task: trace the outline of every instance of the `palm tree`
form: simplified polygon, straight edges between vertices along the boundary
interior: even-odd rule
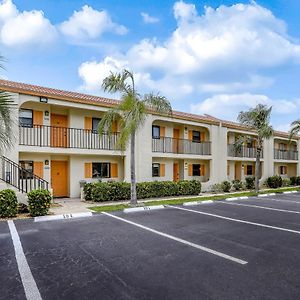
[[[294,121],[291,124],[291,128],[289,132],[289,136],[290,142],[292,138],[300,132],[300,119],[298,119]]]
[[[13,141],[13,135],[12,131],[13,125],[13,121],[12,112],[16,105],[15,105],[13,100],[8,92],[0,91],[0,153],[2,153],[4,149],[5,149],[11,146]],[[0,65],[0,69],[4,69],[2,65]],[[0,60],[2,60],[1,56]]]
[[[259,104],[254,108],[250,109],[247,111],[241,111],[238,116],[238,121],[252,130],[255,131],[256,135],[257,147],[256,152],[255,175],[255,189],[257,193],[259,190],[260,166],[261,153],[263,149],[263,141],[266,139],[270,139],[273,135],[273,129],[270,123],[270,118],[272,107],[268,107],[265,105]]]
[[[119,134],[117,140],[118,145],[121,147],[122,151],[125,150],[130,140],[130,162],[131,184],[131,205],[136,205],[137,203],[135,164],[135,143],[136,133],[143,125],[149,112],[153,111],[167,115],[172,115],[172,108],[170,103],[164,96],[156,95],[152,93],[142,96],[136,91],[133,73],[125,69],[119,73],[110,73],[110,75],[103,80],[102,87],[105,92],[121,94],[121,101],[119,105],[107,111],[99,123],[98,130],[101,136],[106,131],[108,135],[112,135],[112,124],[117,121],[119,125]]]

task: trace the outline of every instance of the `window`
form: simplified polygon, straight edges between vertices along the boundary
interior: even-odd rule
[[[287,167],[285,166],[280,166],[279,169],[279,174],[282,175],[286,175],[287,173]]]
[[[248,140],[246,145],[248,149],[249,148],[253,148],[253,141],[249,140]]]
[[[286,144],[282,143],[281,143],[279,145],[279,150],[283,150],[282,151],[286,150]]]
[[[155,177],[159,177],[160,175],[160,164],[158,163],[153,163],[152,166],[152,176]]]
[[[246,171],[246,175],[253,175],[253,166],[251,165],[247,165],[246,168],[247,168]]]
[[[98,133],[98,128],[99,122],[102,120],[99,118],[92,118],[92,132],[94,133]]]
[[[19,163],[22,168],[26,170],[26,171],[20,171],[20,179],[32,179],[33,177],[32,175],[34,171],[33,168],[33,161],[20,161]],[[31,173],[28,173],[29,171]],[[28,172],[26,172],[27,170]]]
[[[201,135],[199,131],[193,131],[192,134],[193,134],[192,137],[192,141],[195,142],[200,143],[201,141],[201,137],[200,137]]]
[[[152,138],[154,138],[159,139],[160,137],[160,126],[152,126]]]
[[[92,163],[92,178],[109,178],[110,176],[110,163]]]
[[[200,176],[201,173],[200,168],[200,164],[193,164],[192,175],[195,176]]]
[[[19,122],[20,126],[27,127],[32,127],[33,125],[33,111],[28,109],[21,109],[19,112]]]

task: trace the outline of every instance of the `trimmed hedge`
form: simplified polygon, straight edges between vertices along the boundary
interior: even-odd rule
[[[267,186],[271,188],[277,188],[282,187],[282,184],[283,182],[281,177],[277,175],[269,177],[268,177],[266,181]]]
[[[300,176],[294,176],[290,178],[291,185],[300,185]]]
[[[233,187],[235,191],[239,191],[243,189],[243,182],[237,179],[233,180],[232,181],[232,187]]]
[[[141,199],[163,197],[173,196],[192,195],[199,195],[201,191],[201,181],[191,180],[193,181],[181,181],[177,182],[169,181],[161,181],[145,182],[137,183],[137,198]],[[113,201],[130,200],[130,183],[122,182],[97,182],[95,183],[89,183],[85,184],[84,189],[84,194],[85,200],[90,201],[100,202],[109,201]]]
[[[16,194],[13,190],[7,189],[5,189],[0,191],[0,217],[5,218],[10,217],[14,217],[17,215],[18,209],[18,202]]]
[[[52,199],[51,193],[47,190],[33,190],[27,194],[28,198],[28,208],[31,216],[40,216],[47,215],[47,214],[49,210]]]

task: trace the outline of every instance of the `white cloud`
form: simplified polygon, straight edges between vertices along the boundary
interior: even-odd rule
[[[1,41],[4,45],[9,46],[15,46],[32,44],[41,45],[45,44],[53,40],[56,36],[56,29],[44,15],[43,11],[38,11],[36,10],[19,12],[16,7],[11,0],[3,0],[0,4],[0,25],[1,23],[0,29]]]
[[[60,25],[60,29],[63,34],[76,40],[87,39],[94,39],[100,36],[105,32],[112,32],[116,34],[122,35],[127,33],[127,29],[122,25],[117,24],[112,21],[110,15],[105,11],[101,11],[95,10],[91,7],[85,4],[80,11],[75,11],[71,17]]]
[[[142,12],[141,15],[143,19],[143,22],[147,24],[149,24],[158,23],[159,21],[159,19],[155,17],[151,16],[148,14],[144,12]]]
[[[297,101],[281,99],[270,99],[267,95],[257,94],[244,93],[242,94],[221,94],[212,96],[197,104],[192,104],[189,110],[193,113],[200,114],[208,114],[224,119],[231,120],[235,120],[239,112],[254,107],[259,103],[274,107],[271,112],[276,115],[288,115],[296,113],[300,111],[300,106]]]

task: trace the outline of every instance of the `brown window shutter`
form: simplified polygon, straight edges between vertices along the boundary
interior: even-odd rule
[[[189,164],[188,169],[188,176],[193,176],[193,164]]]
[[[203,142],[205,141],[205,132],[201,132],[201,138],[200,136],[201,142]]]
[[[88,130],[92,130],[92,117],[85,117],[84,120],[84,129]]]
[[[112,163],[111,162],[110,167],[111,178],[117,178],[118,176],[118,164],[116,163]]]
[[[42,126],[43,124],[43,113],[44,115],[43,111],[38,111],[34,110],[33,113],[33,124],[36,125]]]
[[[112,133],[117,133],[118,129],[118,126],[117,121],[114,121],[112,124]]]
[[[188,133],[188,139],[191,140],[193,139],[193,130],[189,130]]]
[[[230,173],[230,166],[231,165],[227,164],[227,174],[229,177]]]
[[[247,175],[247,165],[244,165],[244,175]]]
[[[43,162],[38,162],[34,161],[33,164],[33,171],[35,175],[41,178],[45,177],[44,176],[44,173]]]
[[[85,163],[85,178],[92,178],[92,163]]]
[[[160,164],[160,177],[165,177],[165,164]]]
[[[252,175],[255,175],[255,165],[253,165],[252,168]]]
[[[160,126],[160,137],[165,137],[165,127]]]
[[[203,176],[205,176],[205,165],[203,165],[205,164],[201,165],[200,175]]]

